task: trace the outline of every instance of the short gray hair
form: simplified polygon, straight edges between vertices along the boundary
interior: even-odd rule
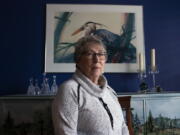
[[[96,37],[92,35],[88,36],[86,36],[81,38],[77,41],[77,45],[75,46],[74,59],[74,60],[76,64],[79,60],[82,54],[87,50],[86,46],[90,44],[98,44],[104,48],[104,51],[106,51],[106,47],[105,46],[102,42],[101,40],[100,40]]]

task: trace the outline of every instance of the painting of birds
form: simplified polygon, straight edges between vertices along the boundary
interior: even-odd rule
[[[74,36],[78,35],[78,34],[83,32],[83,35],[80,36],[84,36],[93,35],[100,39],[106,47],[107,49],[108,58],[107,62],[110,63],[135,63],[136,61],[136,48],[131,41],[135,38],[136,38],[135,34],[133,34],[135,31],[135,26],[134,28],[135,22],[135,17],[134,13],[127,13],[126,15],[125,13],[126,19],[125,24],[123,24],[121,28],[119,30],[121,34],[118,34],[113,32],[109,30],[107,26],[102,23],[93,21],[89,21],[85,22],[82,26],[78,28],[74,31],[68,36]],[[56,35],[55,52],[58,57],[55,60],[55,62],[73,62],[73,54],[74,48],[77,44],[75,40],[75,42],[56,42],[58,41],[57,37],[60,37],[60,35],[63,31],[63,29],[68,22],[72,23],[71,22],[70,18],[73,13],[69,13],[67,12],[58,17],[55,18],[58,19],[59,26],[61,26],[59,30],[59,32],[56,31]],[[57,33],[59,34],[58,36]]]

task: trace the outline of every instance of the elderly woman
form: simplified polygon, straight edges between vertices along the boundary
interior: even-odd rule
[[[78,41],[78,44],[75,49],[75,53],[74,57],[76,65],[76,70],[72,78],[65,82],[61,85],[57,94],[53,102],[52,110],[53,122],[55,130],[55,135],[129,135],[128,129],[125,123],[123,116],[121,107],[118,102],[115,91],[108,85],[106,78],[102,75],[103,73],[106,60],[107,59],[106,50],[104,46],[100,40],[93,36],[87,36],[89,37],[84,37]]]

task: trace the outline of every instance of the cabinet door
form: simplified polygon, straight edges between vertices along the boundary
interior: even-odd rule
[[[145,126],[147,135],[157,134],[158,135],[180,135],[180,97],[170,97],[166,96],[168,97],[151,98],[146,100],[146,119]]]
[[[15,97],[9,97],[9,100],[8,98],[2,99],[0,99],[0,135],[17,135],[15,134],[22,135],[30,134],[37,135],[44,134],[53,135],[53,130],[51,116],[51,100],[47,99],[44,99],[40,97],[28,98],[30,97],[19,97],[13,98]]]
[[[145,110],[145,100],[142,98],[132,98],[131,102],[131,106],[132,110],[131,108],[132,115],[133,123],[132,123],[134,131],[134,135],[140,135],[144,133],[144,129],[145,117],[145,112],[144,114]]]
[[[148,95],[140,96],[135,96],[131,101],[132,112],[134,133],[136,135],[180,135],[180,95],[173,94],[146,94]]]

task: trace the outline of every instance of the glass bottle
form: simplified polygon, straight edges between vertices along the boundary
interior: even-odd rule
[[[46,77],[46,73],[43,73],[43,78],[41,86],[41,92],[39,93],[44,94],[45,94],[45,85]]]
[[[48,78],[45,78],[45,80],[44,93],[45,95],[49,95],[50,93],[50,87],[48,82]]]
[[[35,89],[36,95],[40,95],[41,93],[41,91],[38,85],[38,80],[36,78],[35,83]]]
[[[58,87],[56,81],[56,76],[54,74],[53,79],[53,83],[51,87],[51,93],[52,95],[56,95],[57,91],[58,91]]]
[[[35,90],[35,88],[33,84],[33,78],[30,78],[29,80],[29,84],[27,92],[28,95],[36,95]]]

